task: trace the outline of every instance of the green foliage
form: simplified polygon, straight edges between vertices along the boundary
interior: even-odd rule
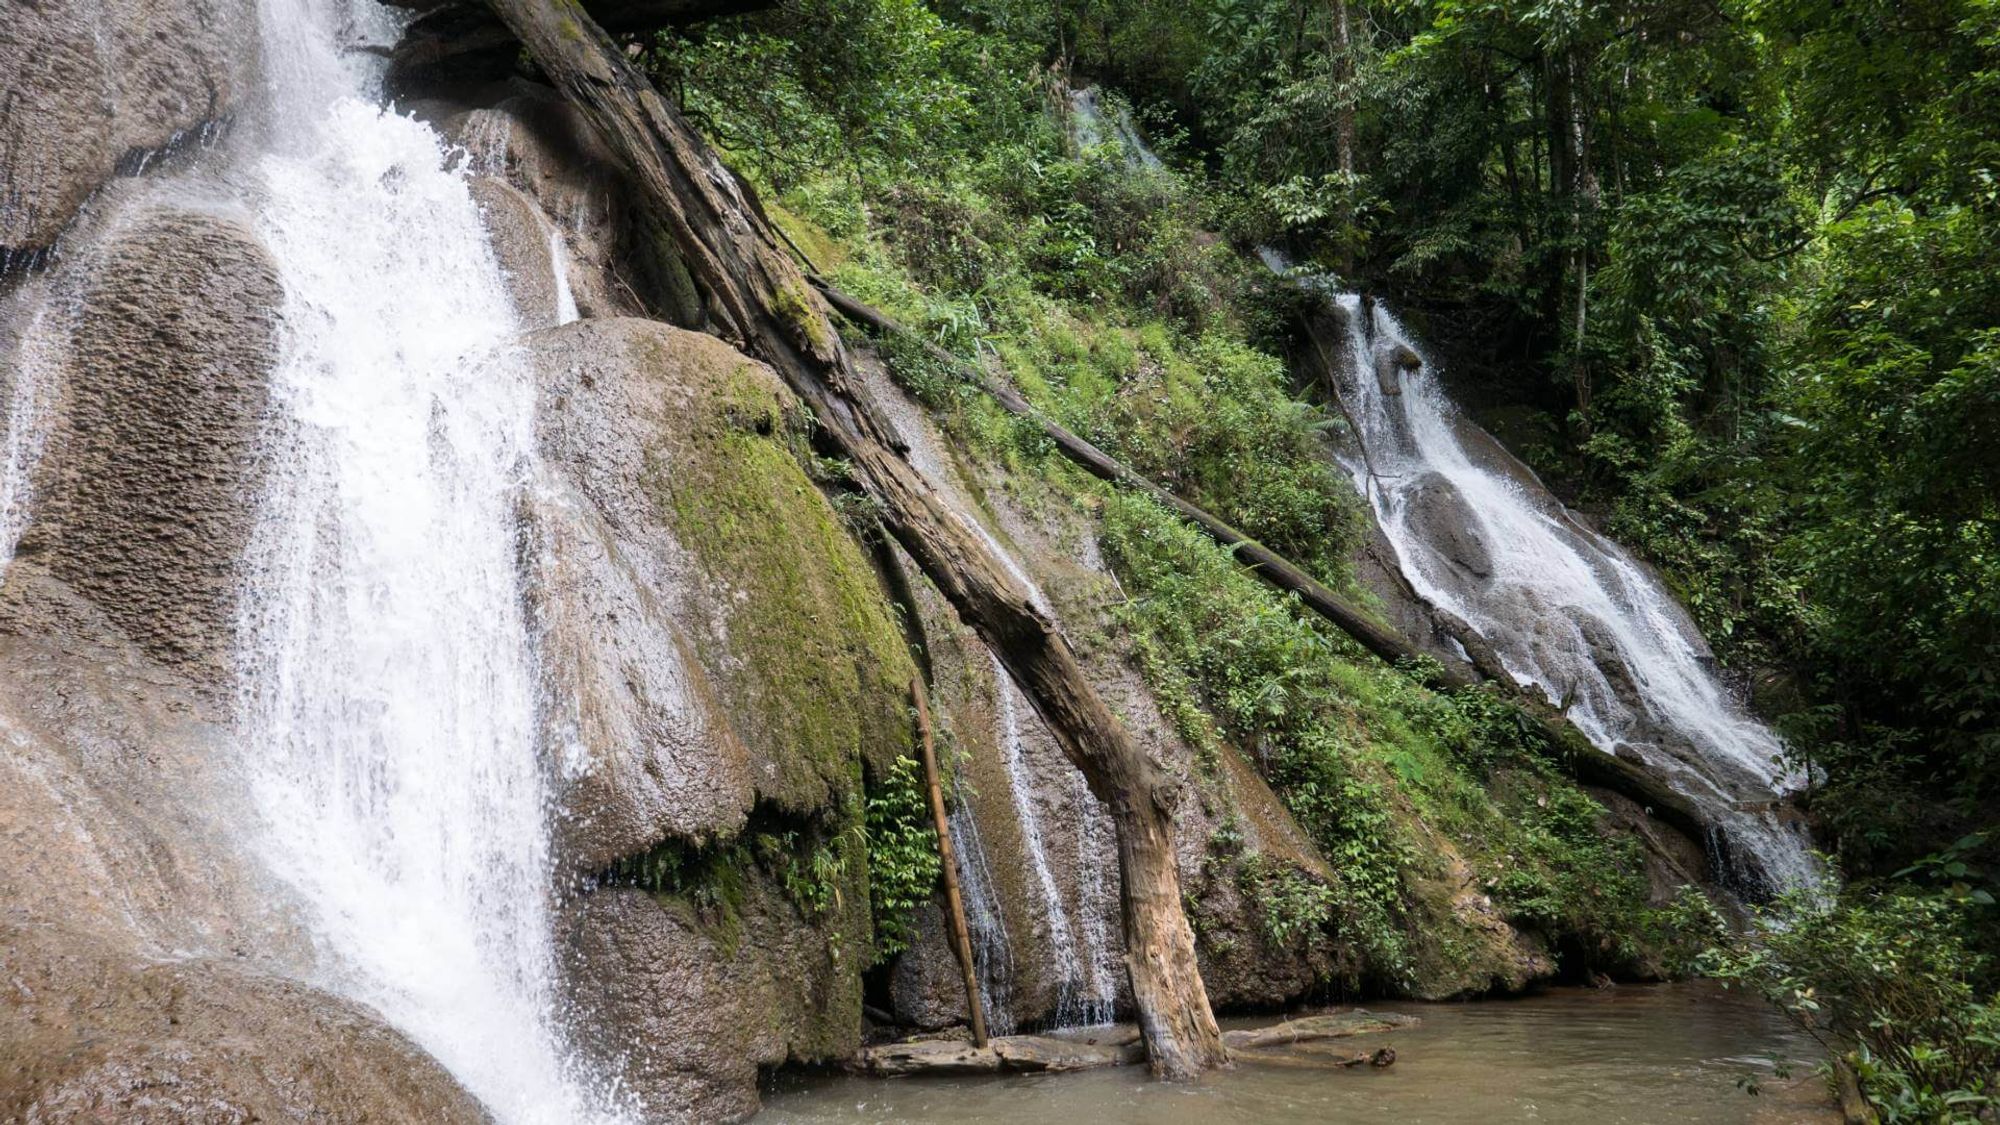
[[[1339,895],[1334,888],[1291,867],[1266,862],[1262,856],[1252,854],[1239,866],[1239,881],[1246,896],[1260,905],[1259,918],[1266,934],[1277,947],[1284,948],[1319,935],[1333,918]]]
[[[918,763],[913,757],[898,758],[888,773],[869,788],[865,809],[865,819],[871,902],[874,912],[876,959],[883,960],[907,948],[915,936],[914,911],[930,901],[941,871],[936,834],[932,825]]]
[[[1862,1091],[1887,1122],[1975,1122],[2000,1094],[2000,995],[1993,992],[1993,966],[1967,943],[1970,921],[1965,904],[1941,895],[1859,893],[1839,902],[1801,892],[1781,900],[1765,914],[1762,924],[1738,942],[1709,951],[1702,964],[1714,977],[1761,993],[1834,1052],[1843,1054],[1858,1076]]]
[[[1484,690],[1440,697],[1359,656],[1351,643],[1241,570],[1229,555],[1143,497],[1117,496],[1105,504],[1105,547],[1132,601],[1119,612],[1139,637],[1146,674],[1175,715],[1177,696],[1191,692],[1222,735],[1247,750],[1336,873],[1331,884],[1253,869],[1269,935],[1282,942],[1323,927],[1379,979],[1408,984],[1414,971],[1410,939],[1418,926],[1451,926],[1419,888],[1433,876],[1436,829],[1464,842],[1494,902],[1520,923],[1559,937],[1596,963],[1622,965],[1638,950],[1645,891],[1634,846],[1598,831],[1599,807],[1555,773],[1534,723]],[[1198,746],[1215,735],[1205,725],[1184,731]]]

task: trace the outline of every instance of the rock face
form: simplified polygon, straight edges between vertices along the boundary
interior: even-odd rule
[[[16,560],[0,590],[0,727],[7,739],[0,775],[0,1120],[157,1122],[282,1120],[479,1122],[486,1116],[438,1065],[371,1012],[281,976],[305,965],[310,951],[291,923],[282,894],[237,843],[250,812],[239,805],[230,739],[195,686],[124,639],[107,614],[28,560]]]
[[[537,334],[527,342],[540,379],[539,423],[547,480],[534,514],[536,614],[554,705],[565,709],[566,848],[582,872],[642,854],[670,855],[675,877],[649,887],[592,883],[566,906],[561,935],[580,1041],[654,1112],[707,1121],[754,1112],[758,1066],[846,1057],[860,1044],[861,973],[871,933],[864,857],[846,841],[859,825],[861,782],[913,748],[907,691],[915,670],[881,583],[828,500],[800,468],[798,406],[772,373],[718,340],[651,321],[590,320]]]
[[[226,120],[251,84],[256,60],[256,9],[251,0],[55,0],[51,2],[10,4],[0,24],[0,73],[7,76],[0,94],[0,256],[29,255],[48,247],[97,187],[119,171],[137,171],[153,153],[193,141],[204,129]]]
[[[276,342],[275,311],[282,295],[273,264],[253,235],[233,219],[192,211],[142,207],[114,224],[79,265],[82,278],[65,360],[53,377],[66,405],[48,434],[36,485],[36,518],[16,547],[89,599],[154,657],[218,685],[227,676],[226,653],[233,634],[237,569],[254,519],[258,478],[255,449]]]
[[[1475,530],[1480,524],[1467,502],[1450,481],[1439,473],[1428,473],[1410,490],[1407,501],[1409,521],[1427,541],[1438,543],[1448,558],[1469,576],[1484,579],[1492,574],[1491,556]]]
[[[1005,680],[982,645],[926,583],[916,578],[918,617],[933,673],[933,697],[963,809],[953,818],[976,947],[981,947],[990,1022],[1002,1028],[1106,1018],[1130,1005],[1125,977],[1115,837],[1105,816],[1026,699]],[[918,470],[1003,549],[1062,622],[1095,685],[1136,736],[1176,773],[1188,778],[1175,819],[1179,871],[1197,930],[1197,950],[1210,999],[1217,1007],[1277,1006],[1314,989],[1331,966],[1312,951],[1274,948],[1259,925],[1260,905],[1244,889],[1244,862],[1325,879],[1325,865],[1256,771],[1233,747],[1204,763],[1163,715],[1108,609],[1122,596],[1100,554],[1092,518],[1063,497],[1023,491],[1035,486],[958,455],[927,414],[871,357],[860,356],[870,395],[885,409]],[[931,914],[916,945],[895,967],[890,987],[898,1018],[917,1027],[939,1027],[965,1019],[958,970]]]

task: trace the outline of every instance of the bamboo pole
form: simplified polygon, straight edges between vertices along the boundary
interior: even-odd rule
[[[955,859],[941,787],[928,708],[921,680],[913,678],[911,688],[919,725],[922,763],[925,775],[929,804],[937,837],[953,950],[961,966],[974,1046],[984,1048],[989,1042],[968,927],[965,918]]]

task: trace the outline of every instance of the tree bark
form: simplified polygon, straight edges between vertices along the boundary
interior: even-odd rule
[[[1113,818],[1119,844],[1127,967],[1152,1070],[1163,1077],[1189,1077],[1228,1060],[1195,959],[1193,935],[1182,907],[1170,827],[1177,781],[1153,762],[1092,687],[1067,643],[990,546],[946,506],[902,457],[854,373],[819,296],[780,249],[732,173],[666,100],[635,72],[609,37],[571,0],[487,0],[553,82],[583,113],[627,166],[635,188],[676,241],[717,331],[771,366],[813,412],[824,438],[852,463],[857,480],[884,505],[883,523],[961,616],[999,657]]]
[[[938,842],[949,929],[955,955],[960,963],[967,1002],[973,1045],[983,1049],[989,1042],[974,958],[959,885],[955,857],[941,787],[928,708],[921,680],[912,680],[911,689],[919,723],[921,756],[929,805]]]

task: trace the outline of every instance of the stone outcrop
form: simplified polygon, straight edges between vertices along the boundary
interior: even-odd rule
[[[504,276],[516,315],[523,326],[534,330],[558,324],[558,264],[553,253],[561,235],[536,204],[506,181],[488,176],[474,176],[467,186],[479,207]]]
[[[230,116],[253,83],[257,43],[256,9],[251,0],[65,0],[61,2],[9,4],[0,27],[0,183],[0,261],[47,249],[97,188],[120,171],[136,172],[164,151],[192,145]]]
[[[382,1122],[478,1124],[488,1117],[436,1062],[365,1009],[289,980],[216,959],[154,959],[103,948],[93,936],[58,927],[0,924],[0,974],[10,993],[0,997],[0,1118],[35,1122],[114,1121],[160,1125],[200,1122],[305,1120],[352,1125]]]
[[[16,560],[0,589],[0,829],[0,1121],[174,1121],[479,1122],[486,1116],[433,1060],[367,1010],[287,978],[310,961],[308,944],[293,925],[283,892],[264,876],[240,829],[256,814],[243,806],[229,733],[196,687],[125,639],[107,614],[29,560]]]
[[[16,547],[87,598],[153,657],[217,686],[227,679],[227,651],[233,637],[238,570],[256,512],[258,475],[256,444],[264,419],[281,292],[273,263],[254,235],[232,217],[141,205],[109,225],[65,282],[77,295],[58,369],[36,373],[63,406],[46,429],[44,455],[34,483],[36,517]]]
[[[1312,991],[1330,966],[1315,952],[1272,948],[1258,921],[1260,905],[1239,887],[1240,864],[1253,854],[1272,868],[1328,879],[1327,867],[1255,769],[1229,746],[1205,764],[1165,718],[1108,608],[1123,596],[1098,550],[1094,520],[1070,500],[960,454],[922,407],[889,377],[872,355],[856,355],[871,396],[893,423],[916,469],[1010,556],[1077,643],[1095,687],[1167,768],[1185,778],[1175,819],[1177,863],[1197,927],[1197,953],[1211,1000],[1219,1006],[1276,1006]],[[1004,932],[1005,952],[989,949],[985,970],[1003,1028],[1087,1014],[1077,993],[1071,957],[1082,963],[1082,984],[1109,986],[1109,997],[1121,1012],[1130,1004],[1119,962],[1123,937],[1115,883],[1117,859],[1109,826],[1027,700],[1003,681],[985,648],[926,584],[916,584],[917,614],[933,668],[933,703],[948,738],[959,798],[975,822],[978,849],[961,837],[960,848],[991,892],[988,947]],[[918,1027],[941,1027],[965,1019],[956,968],[930,914],[915,949],[898,963],[890,984],[898,1018]],[[1240,841],[1219,857],[1210,845],[1225,824]],[[1035,856],[1049,873],[1049,885],[1041,881]]]
[[[754,1110],[759,1066],[845,1057],[860,1044],[861,977],[871,933],[865,866],[842,839],[858,827],[861,781],[913,747],[906,688],[915,670],[879,579],[833,507],[801,467],[797,407],[769,370],[714,338],[643,320],[606,318],[536,333],[527,344],[540,379],[539,427],[547,479],[532,513],[533,603],[568,782],[563,843],[571,867],[587,873],[655,848],[668,848],[690,881],[679,887],[589,883],[565,908],[561,936],[580,1040],[646,1105],[703,1120],[740,1117]],[[798,882],[831,879],[808,893]]]

